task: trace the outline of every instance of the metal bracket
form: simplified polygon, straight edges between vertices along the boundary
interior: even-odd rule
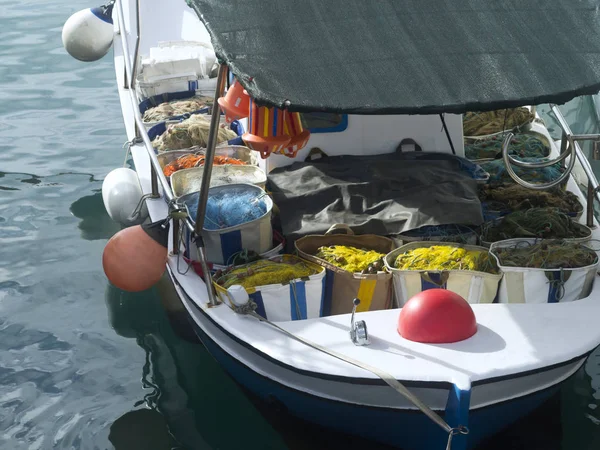
[[[360,299],[356,298],[353,301],[353,308],[352,312],[351,321],[350,337],[352,341],[355,345],[362,346],[370,344],[366,322],[362,320],[355,322],[354,317],[357,307],[360,303]]]
[[[594,140],[592,143],[593,148],[592,149],[592,159],[596,160],[600,160],[600,140]]]

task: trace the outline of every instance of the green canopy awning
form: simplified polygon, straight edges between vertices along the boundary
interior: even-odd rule
[[[497,109],[543,103],[563,103],[577,96],[597,93],[600,89],[600,2],[591,0],[187,0],[207,27],[218,58],[227,65],[257,103],[301,112],[320,111],[362,114],[411,114],[456,113]]]

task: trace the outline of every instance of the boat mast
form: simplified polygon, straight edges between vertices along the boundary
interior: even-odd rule
[[[220,64],[218,72],[217,82],[212,109],[210,128],[205,156],[205,160],[202,180],[195,221],[196,244],[199,252],[202,267],[209,297],[210,304],[214,306],[217,304],[212,287],[211,275],[206,262],[204,243],[202,236],[202,232],[205,219],[206,210],[216,145],[220,123],[220,109],[218,104],[218,100],[223,94],[227,77],[228,67],[224,64]]]

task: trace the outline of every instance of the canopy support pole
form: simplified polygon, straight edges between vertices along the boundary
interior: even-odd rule
[[[217,302],[213,290],[211,277],[206,259],[205,246],[201,235],[205,219],[206,210],[211,178],[216,145],[220,123],[220,110],[218,100],[223,94],[226,82],[228,69],[225,64],[220,64],[218,74],[217,83],[212,110],[210,127],[206,151],[202,182],[201,185],[195,222],[196,243],[198,247],[202,268],[211,306],[216,306]]]
[[[448,129],[445,120],[444,114],[442,113],[440,114],[439,114],[445,133],[451,148],[453,155],[457,155],[456,154],[455,148]]]

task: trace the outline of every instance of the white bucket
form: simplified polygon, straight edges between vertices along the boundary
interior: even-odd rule
[[[542,241],[533,239],[511,239],[493,243],[490,248],[490,252],[497,261],[503,273],[503,278],[500,284],[498,299],[499,303],[545,303],[568,302],[587,297],[590,293],[598,270],[599,262],[585,267],[570,269],[554,269],[532,268],[512,267],[501,265],[495,250],[499,248],[512,248],[525,244],[531,244]]]
[[[487,252],[487,249],[478,246],[445,242],[421,241],[406,244],[388,253],[384,259],[386,267],[393,275],[393,285],[397,301],[401,307],[413,296],[425,290],[435,288],[447,289],[463,297],[469,304],[486,303],[493,303],[497,295],[501,274],[492,274],[478,271],[458,270],[431,271],[423,270],[401,270],[394,267],[394,263],[399,254],[418,248],[429,247],[436,245],[442,245]]]
[[[233,184],[252,184],[264,189],[266,184],[267,178],[263,170],[256,166],[246,165],[213,165],[210,181],[210,187]],[[170,178],[171,186],[175,197],[180,197],[189,193],[200,191],[204,170],[204,166],[180,170],[172,174]]]

